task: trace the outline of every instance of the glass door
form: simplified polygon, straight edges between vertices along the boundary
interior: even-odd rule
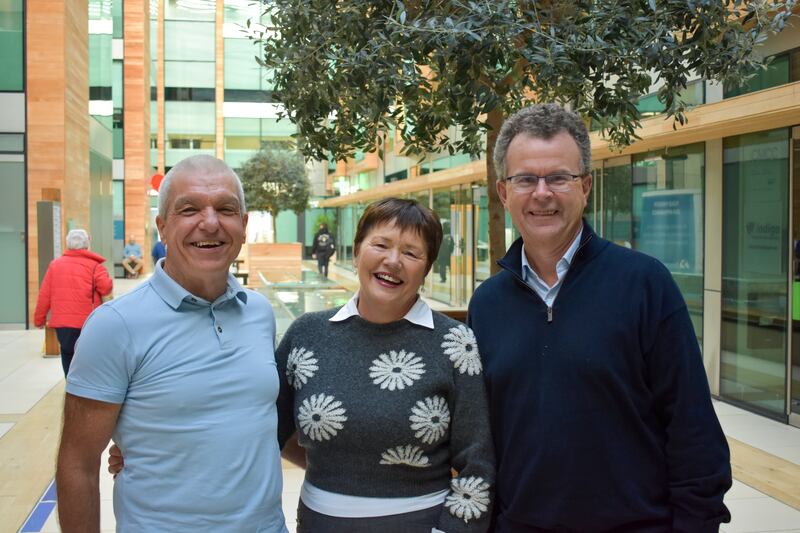
[[[720,394],[725,399],[766,415],[785,421],[787,397],[788,312],[789,248],[790,236],[789,219],[789,129],[779,129],[723,139],[723,174],[722,281]]]
[[[10,157],[20,157],[20,161],[0,161],[0,213],[0,270],[3,274],[0,278],[0,328],[24,328],[26,321],[26,292],[25,223],[24,163],[19,155]]]

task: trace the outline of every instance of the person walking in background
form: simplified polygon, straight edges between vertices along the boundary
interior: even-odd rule
[[[450,265],[451,261],[451,257],[454,249],[454,240],[450,232],[449,224],[443,223],[443,238],[437,260],[437,265],[440,283],[446,283],[447,279],[447,269]]]
[[[76,341],[89,314],[102,303],[104,297],[112,292],[113,282],[104,266],[105,258],[88,250],[90,242],[89,234],[84,229],[73,229],[66,235],[66,249],[63,255],[50,263],[40,289],[34,315],[34,325],[38,328],[43,328],[46,324],[55,329],[60,344],[62,366],[66,377],[73,357]],[[49,310],[51,319],[46,321]]]
[[[153,246],[151,252],[153,263],[154,270],[156,265],[158,260],[166,256],[166,250],[164,245],[161,240],[157,240]]]
[[[335,250],[335,241],[332,235],[329,233],[327,224],[322,223],[314,237],[313,241],[312,256],[317,259],[319,273],[323,276],[327,278],[329,261]]]

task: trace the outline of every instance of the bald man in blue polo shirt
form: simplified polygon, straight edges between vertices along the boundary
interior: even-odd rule
[[[63,533],[100,531],[99,480],[100,456],[112,437],[125,455],[125,468],[114,483],[114,508],[118,532],[167,531],[284,533],[286,529],[280,502],[282,488],[275,403],[279,386],[273,351],[275,323],[271,308],[264,296],[242,288],[227,270],[244,242],[247,220],[241,182],[224,162],[205,155],[188,158],[169,171],[161,185],[157,226],[167,247],[167,257],[159,261],[151,278],[130,293],[94,311],[83,329],[67,381],[64,424],[57,469],[59,517]]]

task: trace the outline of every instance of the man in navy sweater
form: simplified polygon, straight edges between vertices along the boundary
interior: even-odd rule
[[[468,321],[476,335],[485,366],[498,468],[495,531],[518,533],[552,531],[700,532],[717,531],[720,523],[731,519],[722,497],[732,483],[728,447],[714,412],[699,347],[685,303],[668,270],[655,259],[601,239],[581,217],[592,185],[590,144],[587,130],[580,117],[552,103],[525,108],[509,118],[498,135],[494,158],[498,193],[521,236],[499,263],[503,270],[482,284],[470,301]]]

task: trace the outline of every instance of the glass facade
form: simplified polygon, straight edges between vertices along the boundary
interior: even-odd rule
[[[786,394],[786,373],[788,284],[789,142],[789,129],[779,129],[724,139],[722,258],[721,363],[720,392],[722,396],[756,410],[778,416],[784,413]]]
[[[602,190],[602,208],[601,212],[602,226],[599,230],[605,238],[622,246],[631,247],[633,238],[632,195],[632,170],[630,164],[627,160],[623,163],[603,168],[603,174],[602,187],[598,188],[598,183],[592,189]]]
[[[24,27],[23,8],[23,0],[1,0],[0,5],[0,71],[2,75],[0,79],[0,91],[23,91],[24,67],[23,32]]]
[[[164,40],[164,91],[165,165],[168,169],[186,157],[201,153],[215,156],[216,132],[215,73],[215,15],[212,3],[210,9],[189,9],[176,0],[168,0],[165,5]]]
[[[757,71],[747,82],[741,86],[725,86],[723,94],[724,98],[728,98],[741,95],[746,94],[800,80],[800,49],[796,49],[773,56],[766,69]]]
[[[702,342],[703,323],[704,257],[704,199],[705,147],[703,143],[684,146],[672,147],[666,150],[637,154],[632,161],[631,197],[632,217],[632,247],[658,259],[670,270],[686,301],[698,340]]]

